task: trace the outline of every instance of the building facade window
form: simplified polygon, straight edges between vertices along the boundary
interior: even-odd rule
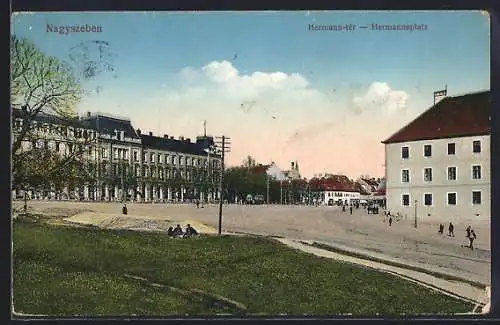
[[[408,194],[403,194],[402,197],[402,205],[405,206],[409,206],[410,204],[410,195]]]
[[[424,181],[427,182],[431,182],[432,180],[432,168],[424,168]]]
[[[455,143],[448,143],[448,155],[455,155],[456,151],[456,148]]]
[[[424,205],[427,206],[432,206],[433,204],[433,195],[430,193],[425,193],[424,196]]]
[[[447,204],[450,205],[457,205],[457,193],[453,192],[449,193],[447,193]]]
[[[432,155],[432,146],[430,145],[424,145],[424,157],[431,157]]]
[[[448,180],[456,180],[457,178],[457,168],[455,167],[448,167],[447,170]]]
[[[147,154],[145,153],[143,153],[142,157],[143,155],[143,162],[146,163],[147,161]]]
[[[153,163],[154,163],[154,154],[152,153],[150,153],[150,162]]]
[[[134,161],[138,161],[138,152],[136,151],[134,151],[133,154]]]
[[[477,180],[481,179],[481,166],[479,165],[475,165],[473,166],[472,167],[472,179]]]
[[[480,205],[481,203],[481,191],[472,191],[472,204],[476,205]]]
[[[161,154],[157,154],[157,163],[161,164]]]
[[[478,140],[474,141],[473,142],[473,153],[480,153],[481,151],[481,142]]]
[[[402,159],[409,159],[409,147],[407,146],[403,146],[402,149],[401,153],[402,155]]]
[[[169,160],[169,155],[167,154],[164,155],[164,160],[165,164],[169,164],[170,163]]]
[[[410,176],[409,169],[403,169],[401,172],[401,177],[402,177],[401,179],[402,183],[409,183],[410,179]]]

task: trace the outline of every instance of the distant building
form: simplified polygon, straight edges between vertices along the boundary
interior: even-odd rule
[[[334,175],[329,174],[320,178],[312,178],[309,182],[312,191],[320,194],[320,198],[321,204],[328,205],[336,204],[336,205],[356,203],[360,201],[360,193],[358,188],[356,188],[355,182],[351,181],[347,176],[341,175]]]
[[[300,180],[301,178],[301,177],[297,160],[296,162],[291,162],[290,167],[291,167],[290,170],[285,171],[283,172],[285,177],[290,180]]]
[[[356,179],[356,184],[359,184],[361,196],[361,199],[368,200],[372,200],[374,197],[375,192],[377,192],[377,188],[379,187],[380,179],[360,177],[357,181]]]
[[[409,216],[418,215],[432,218],[450,220],[462,218],[479,217],[490,218],[491,214],[490,140],[491,132],[491,97],[490,90],[453,97],[445,97],[407,125],[384,141],[386,162],[386,187],[387,209],[392,213],[400,212]]]
[[[356,181],[354,185],[357,192],[358,191],[360,194],[360,201],[362,200],[367,201],[372,199],[372,192],[370,191],[370,187],[363,183],[358,180],[359,181]]]

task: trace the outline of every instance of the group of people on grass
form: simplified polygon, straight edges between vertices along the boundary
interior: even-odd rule
[[[184,232],[181,227],[178,223],[175,228],[171,227],[169,227],[167,232],[168,236],[178,238],[185,238],[190,237],[197,236],[200,234],[189,224],[187,224],[187,225]]]
[[[181,227],[178,223],[175,228],[171,227],[169,227],[167,232],[168,236],[172,237],[181,238],[191,237],[199,235],[198,231],[189,224],[186,225],[185,231],[183,231]],[[122,212],[123,216],[128,214],[128,210],[126,204],[124,204],[122,208]]]
[[[467,247],[473,250],[473,243],[474,241],[477,237],[474,231],[471,227],[470,224],[466,229],[466,237],[469,241],[469,245],[468,246],[462,245],[462,247]],[[455,237],[454,232],[454,225],[450,221],[448,228],[448,236],[453,237]],[[442,235],[444,232],[444,225],[440,224],[439,228],[438,233]]]

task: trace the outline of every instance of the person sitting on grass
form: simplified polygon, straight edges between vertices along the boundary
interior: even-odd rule
[[[172,226],[170,226],[167,231],[167,233],[169,237],[173,237],[174,235],[174,230]]]
[[[198,232],[189,224],[187,224],[184,237],[195,236],[199,235],[198,234]]]
[[[174,230],[173,231],[173,236],[177,237],[181,237],[183,236],[183,232],[182,229],[178,223]]]

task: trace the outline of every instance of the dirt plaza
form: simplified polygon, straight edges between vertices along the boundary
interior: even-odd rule
[[[393,221],[392,226],[389,225],[383,214],[369,214],[363,209],[353,209],[352,215],[348,209],[344,212],[338,207],[330,207],[255,205],[224,205],[223,214],[222,231],[276,236],[322,243],[359,253],[423,268],[433,271],[452,275],[487,285],[490,285],[491,254],[490,245],[490,220],[438,220],[427,218],[417,218],[417,228],[414,228],[414,216]],[[218,205],[208,205],[198,208],[191,204],[176,204],[128,203],[128,218],[139,218],[155,221],[168,221],[173,224],[192,220],[216,229],[218,224]],[[30,212],[68,216],[87,211],[94,212],[97,217],[101,214],[121,216],[122,203],[51,201],[29,201],[28,206]],[[477,235],[473,250],[462,246],[468,244],[464,229],[469,225],[474,229]],[[448,222],[453,221],[455,237],[447,236]],[[437,234],[440,222],[445,225],[445,235]],[[14,209],[22,207],[22,202],[13,202]]]

